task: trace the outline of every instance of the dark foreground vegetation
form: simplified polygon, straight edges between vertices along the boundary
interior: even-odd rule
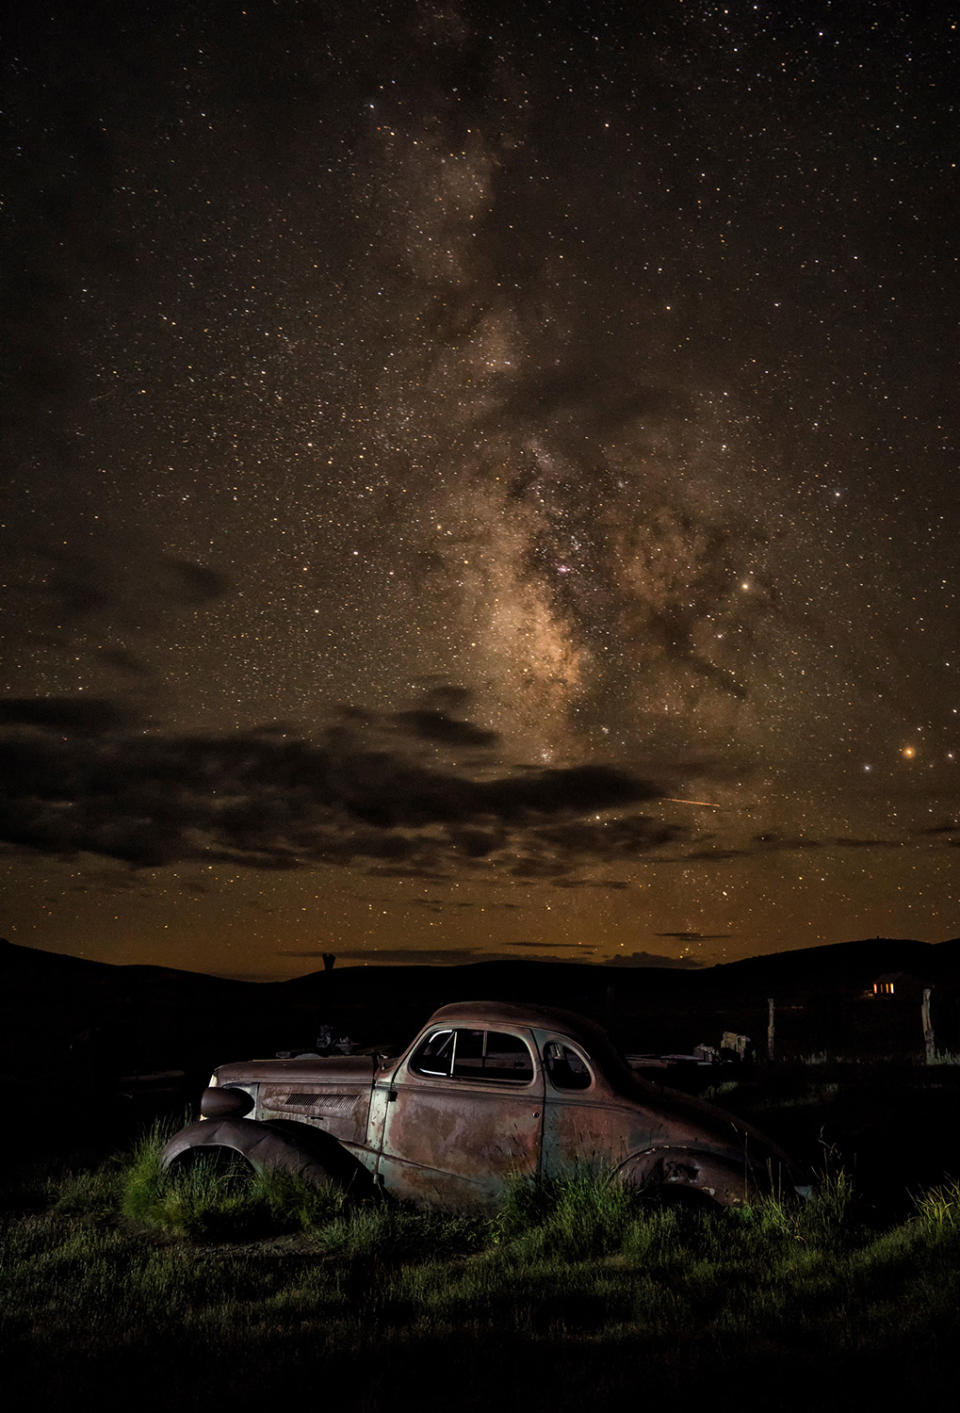
[[[7,1409],[91,1405],[97,1409],[322,1408],[360,1410],[445,1406],[470,1410],[504,1406],[582,1410],[694,1399],[711,1409],[847,1408],[853,1380],[858,1401],[886,1407],[922,1395],[926,1410],[954,1409],[960,1291],[960,1185],[948,1179],[909,1198],[895,1216],[859,1199],[848,1172],[829,1151],[817,1196],[802,1205],[769,1198],[747,1209],[713,1212],[658,1205],[585,1174],[549,1188],[518,1184],[492,1215],[421,1214],[386,1202],[355,1203],[286,1178],[248,1180],[202,1166],[176,1180],[159,1170],[156,1129],[122,1157],[11,1170],[4,1190],[0,1378]]]

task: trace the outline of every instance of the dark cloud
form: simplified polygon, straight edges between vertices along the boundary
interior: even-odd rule
[[[804,849],[814,849],[822,846],[819,841],[802,837],[787,837],[775,832],[765,832],[753,836],[752,842],[765,850],[774,851],[778,850],[785,851]]]
[[[786,852],[817,849],[828,847],[847,849],[891,849],[903,847],[903,841],[868,837],[836,836],[823,839],[814,839],[804,836],[785,836],[775,832],[766,832],[753,836],[752,843],[757,846],[760,852]]]
[[[688,943],[695,943],[726,939],[734,935],[728,932],[716,933],[702,933],[694,931],[680,931],[676,932],[658,932],[653,935],[663,938],[682,941]]]
[[[440,882],[445,881],[448,875],[440,870],[414,865],[407,867],[399,866],[375,865],[364,870],[366,876],[384,879],[417,879],[429,882]]]
[[[13,729],[0,733],[0,775],[6,788],[0,806],[0,839],[8,845],[63,856],[87,852],[139,865],[156,866],[199,858],[270,870],[320,863],[360,867],[376,876],[440,880],[456,867],[492,857],[518,877],[555,879],[623,848],[617,841],[606,854],[601,831],[551,833],[545,821],[574,824],[583,813],[597,814],[659,796],[655,784],[605,766],[523,769],[482,778],[450,768],[431,767],[404,753],[401,741],[384,746],[377,725],[340,721],[313,742],[269,731],[195,736],[123,732],[130,719],[124,708],[100,699],[10,699],[0,702],[0,720]],[[662,836],[640,819],[626,822],[627,834],[652,849]],[[610,839],[622,842],[622,830],[612,829]]]
[[[584,359],[582,344],[579,358],[568,349],[564,367],[557,370],[549,358],[538,364],[533,360],[522,370],[503,379],[503,395],[497,406],[495,429],[499,430],[506,419],[512,419],[521,430],[546,425],[555,436],[559,427],[575,427],[577,431],[609,436],[640,418],[680,418],[690,410],[686,396],[673,388],[638,384],[629,370],[604,358],[600,349],[591,350],[594,356]]]
[[[170,599],[187,607],[201,606],[223,597],[229,590],[231,581],[228,576],[206,565],[174,557],[164,557],[160,562],[160,586]]]
[[[506,839],[503,831],[494,829],[486,830],[470,828],[451,828],[450,833],[451,841],[458,852],[472,859],[483,859],[504,846]]]
[[[552,886],[559,888],[573,889],[582,888],[589,888],[607,891],[614,891],[625,890],[630,886],[627,882],[618,880],[597,880],[561,878],[555,879]]]
[[[514,960],[507,953],[460,947],[435,947],[431,948],[399,947],[364,950],[340,950],[332,943],[330,948],[326,950],[335,952],[338,963],[349,962],[377,965],[443,965],[458,966],[481,962]],[[318,950],[280,951],[276,955],[287,957],[307,958],[322,958],[325,952]]]
[[[96,648],[93,655],[106,665],[114,668],[132,677],[145,678],[151,675],[149,667],[139,656],[127,649],[117,647],[113,648]]]
[[[132,539],[125,545],[105,540],[85,551],[28,545],[16,570],[8,574],[8,591],[16,608],[17,634],[22,640],[90,658],[94,662],[143,679],[151,674],[141,652],[153,639],[162,638],[177,617],[206,607],[228,594],[231,580],[216,568],[190,560],[157,554],[149,545]]]
[[[132,547],[128,556],[122,556],[113,544],[104,544],[96,554],[59,550],[41,550],[38,555],[47,568],[39,590],[24,585],[31,594],[39,593],[48,603],[49,615],[59,625],[65,622],[76,626],[86,620],[112,618],[128,624],[136,619],[138,609],[147,603],[192,609],[221,598],[228,592],[231,580],[225,574],[205,564],[171,556],[157,556],[143,546]]]
[[[691,958],[685,957],[678,958],[642,951],[636,951],[629,954],[617,954],[608,964],[612,966],[627,967],[648,967],[664,969],[697,969],[703,964]]]
[[[401,730],[421,740],[446,745],[466,747],[491,747],[499,741],[499,733],[481,728],[468,721],[456,719],[439,710],[433,709],[412,709],[394,714],[391,719]]]
[[[447,713],[462,713],[468,708],[474,697],[474,693],[469,688],[438,678],[428,678],[423,681],[424,705],[430,709]]]
[[[854,849],[898,849],[904,847],[904,841],[896,840],[872,838],[860,838],[845,836],[833,837],[829,842],[834,847]]]
[[[612,820],[590,820],[576,821],[539,828],[533,831],[533,838],[554,850],[559,850],[566,854],[608,858],[622,856],[626,858],[640,856],[653,850],[689,837],[690,832],[685,825],[668,824],[640,814]]]
[[[469,911],[474,910],[487,911],[502,910],[517,911],[521,910],[521,905],[509,902],[462,900],[449,900],[433,897],[431,898],[420,898],[412,900],[412,906],[423,908],[438,912],[453,909]]]
[[[747,851],[735,849],[715,848],[713,849],[697,849],[683,855],[674,855],[668,859],[664,858],[663,862],[691,861],[717,863],[744,857]]]
[[[597,952],[597,947],[577,943],[547,942],[523,939],[509,942],[505,945],[512,949],[526,949],[539,952],[558,951],[572,951],[580,955],[588,955]]]
[[[42,698],[0,698],[0,726],[29,726],[72,733],[97,734],[129,727],[136,719],[135,713],[113,701],[101,698],[65,697],[46,697]]]
[[[568,872],[568,865],[554,858],[539,856],[519,859],[509,870],[513,877],[523,879],[540,881],[557,879]]]

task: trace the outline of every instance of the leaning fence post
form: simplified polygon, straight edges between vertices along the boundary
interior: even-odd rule
[[[924,987],[922,995],[921,1016],[924,1037],[925,1053],[925,1064],[935,1064],[936,1056],[935,1038],[931,1015],[931,987]]]

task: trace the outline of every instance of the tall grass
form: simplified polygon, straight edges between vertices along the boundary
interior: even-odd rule
[[[8,1213],[0,1263],[0,1373],[9,1408],[51,1406],[96,1395],[99,1408],[247,1407],[301,1400],[343,1382],[352,1407],[364,1413],[423,1402],[426,1389],[446,1387],[461,1410],[486,1409],[509,1388],[511,1399],[564,1410],[638,1399],[709,1400],[712,1407],[769,1408],[775,1379],[777,1409],[839,1408],[852,1373],[863,1397],[903,1398],[922,1379],[927,1408],[950,1407],[955,1381],[950,1355],[960,1293],[960,1184],[949,1181],[918,1196],[910,1219],[878,1232],[860,1219],[849,1177],[836,1169],[804,1205],[772,1198],[733,1211],[705,1211],[659,1205],[586,1172],[553,1184],[515,1183],[493,1215],[423,1213],[381,1200],[354,1202],[277,1174],[244,1182],[204,1166],[180,1175],[160,1171],[161,1134],[153,1133],[125,1161],[57,1177],[43,1204]]]
[[[949,1178],[943,1183],[932,1187],[914,1197],[914,1203],[918,1219],[928,1229],[938,1230],[960,1227],[960,1182]]]
[[[344,1208],[345,1194],[333,1184],[317,1185],[292,1172],[276,1169],[255,1172],[241,1157],[225,1164],[222,1153],[198,1153],[187,1166],[163,1170],[162,1151],[169,1131],[165,1125],[155,1125],[137,1142],[121,1182],[120,1211],[131,1221],[169,1233],[200,1239],[233,1238],[306,1230],[324,1225],[338,1216]]]

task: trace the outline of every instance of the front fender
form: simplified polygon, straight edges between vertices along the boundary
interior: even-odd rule
[[[710,1200],[724,1206],[743,1205],[756,1193],[746,1168],[708,1151],[694,1148],[652,1147],[630,1157],[613,1172],[612,1181],[625,1185],[664,1190],[680,1190],[699,1193]]]
[[[278,1168],[295,1173],[309,1181],[318,1183],[333,1182],[341,1186],[354,1186],[370,1180],[365,1168],[330,1135],[291,1121],[262,1122],[236,1117],[226,1117],[221,1119],[201,1120],[184,1127],[167,1142],[161,1156],[162,1167],[166,1170],[189,1152],[220,1148],[235,1152],[247,1160],[256,1171]]]

